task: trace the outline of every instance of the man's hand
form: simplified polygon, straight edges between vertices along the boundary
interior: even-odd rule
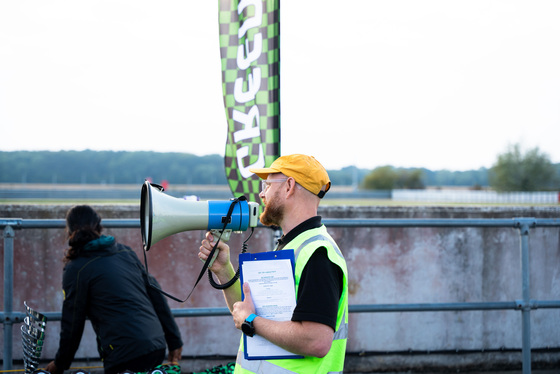
[[[236,272],[230,260],[230,250],[228,245],[221,240],[217,247],[219,253],[210,269],[216,276],[220,284],[224,284],[230,281],[235,276]],[[223,290],[224,295],[229,309],[232,310],[233,304],[241,299],[241,288],[237,280],[236,284]],[[202,242],[199,250],[198,257],[203,261],[207,260],[214,245],[214,237],[211,232],[206,232],[206,238]]]
[[[233,308],[232,312],[235,325],[236,329],[241,329],[241,326],[245,320],[250,314],[255,313],[255,309],[253,301],[251,296],[249,284],[247,283],[243,283],[244,300],[233,304]]]
[[[213,264],[210,268],[210,270],[217,274],[221,272],[223,269],[227,268],[230,263],[230,253],[228,245],[221,240],[217,248],[216,248],[219,252],[217,257]],[[214,246],[214,242],[215,238],[210,231],[206,233],[206,239],[203,240],[199,249],[198,257],[205,262],[208,258]]]

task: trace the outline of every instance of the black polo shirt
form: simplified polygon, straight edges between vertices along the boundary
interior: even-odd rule
[[[292,321],[309,321],[321,323],[329,326],[336,330],[336,324],[339,300],[342,294],[343,280],[343,272],[339,267],[328,259],[326,248],[321,246],[317,248],[307,263],[302,273],[299,285],[297,297],[297,304],[293,312]],[[322,225],[320,216],[316,216],[303,222],[279,239],[276,250],[287,249],[296,249],[287,247],[286,244],[307,230],[317,228]]]

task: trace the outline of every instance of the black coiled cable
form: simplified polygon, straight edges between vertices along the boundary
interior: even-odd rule
[[[208,269],[208,276],[210,284],[216,289],[224,290],[232,286],[239,278],[240,274],[240,270],[239,265],[236,272],[236,273],[231,280],[223,284],[219,284],[214,281],[212,273],[210,269]],[[254,230],[254,226],[253,228],[252,226],[250,234],[247,238],[243,243],[241,253],[246,253],[248,247],[247,243],[253,234]]]

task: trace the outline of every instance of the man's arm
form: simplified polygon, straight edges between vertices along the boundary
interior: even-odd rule
[[[274,321],[258,316],[253,321],[256,334],[261,336],[278,346],[292,353],[306,356],[323,357],[329,352],[333,341],[334,331],[331,327],[321,323],[306,321]],[[250,292],[249,283],[244,283],[243,288],[245,298],[243,302],[238,302],[234,304],[232,312],[236,328],[241,329],[241,325],[249,315],[255,312],[254,306]]]
[[[231,280],[235,275],[236,272],[230,260],[230,255],[229,246],[221,240],[216,249],[219,250],[219,254],[213,264],[209,269],[215,274],[219,283],[224,284]],[[224,297],[229,310],[233,311],[233,304],[241,300],[241,291],[239,279],[235,284],[223,290]],[[214,238],[211,232],[206,232],[206,239],[202,241],[198,256],[202,261],[206,261],[214,245]]]
[[[279,322],[266,319],[257,316],[253,321],[253,325],[256,333],[278,346],[290,352],[301,355],[322,358],[329,352],[332,344],[334,332],[331,327],[320,323],[305,321],[300,322],[294,321]]]

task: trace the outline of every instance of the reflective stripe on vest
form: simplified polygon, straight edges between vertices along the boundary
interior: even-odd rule
[[[347,311],[345,310],[344,309],[342,320],[343,321],[335,333],[334,332],[333,340],[347,339],[348,337],[348,324],[346,316]]]
[[[335,250],[338,255],[342,258],[344,258],[339,248],[332,238],[328,236],[326,236],[322,234],[318,234],[304,241],[298,248],[294,250],[295,256],[295,260],[297,261],[298,256],[301,249],[312,242],[321,240],[329,242]]]

